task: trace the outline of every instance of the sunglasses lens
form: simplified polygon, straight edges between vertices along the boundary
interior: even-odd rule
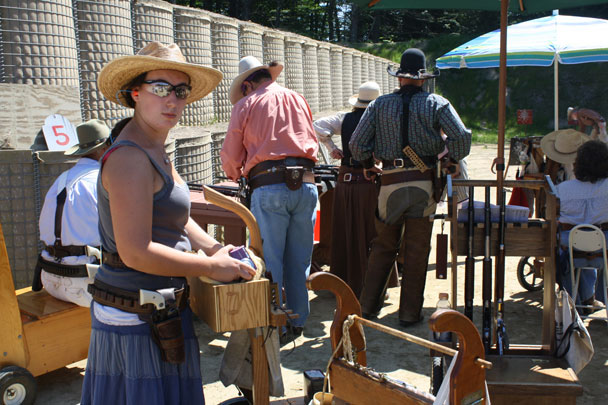
[[[181,85],[174,88],[175,90],[176,97],[180,99],[187,99],[190,94],[191,90],[190,86],[185,85]]]
[[[155,83],[151,85],[152,91],[154,94],[160,97],[167,97],[171,92],[173,88],[171,85],[162,83]]]

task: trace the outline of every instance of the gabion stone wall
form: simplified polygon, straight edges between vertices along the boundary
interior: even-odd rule
[[[157,41],[166,44],[174,43],[173,20],[173,10],[170,4],[156,0],[138,0],[134,2],[132,9],[132,22],[135,52],[139,51],[143,47],[150,42]]]
[[[367,56],[368,66],[368,72],[367,81],[376,81],[376,71],[375,60],[374,56],[369,55]]]
[[[304,40],[296,36],[285,36],[285,71],[282,75],[286,76],[286,86],[292,90],[297,92],[302,95],[304,94],[303,47]]]
[[[383,64],[381,59],[377,58],[375,60],[376,71],[375,69],[376,75],[376,80],[375,80],[379,85],[381,90],[381,94],[385,94],[389,91],[388,90],[384,85],[383,80],[384,82],[384,76],[387,75],[386,71],[384,70],[383,72]]]
[[[175,38],[175,42],[181,49],[187,61],[205,66],[212,66],[211,37],[211,21],[208,14],[200,10],[182,7],[174,7],[175,26],[174,30]],[[214,117],[213,104],[213,92],[204,98],[193,103],[187,105],[182,116],[181,125],[198,126],[203,125],[212,121]]]
[[[238,38],[238,26],[233,20],[217,14],[211,14],[211,38],[213,67],[221,71],[224,75],[222,80],[213,93],[214,101],[214,110],[215,118],[221,121],[229,121],[232,107],[229,97],[229,90],[232,82],[238,74],[239,53]]]
[[[351,90],[351,94],[356,94],[360,85],[364,82],[361,75],[362,71],[361,69],[362,61],[362,56],[360,52],[353,52],[352,65],[352,77]]]
[[[59,174],[71,167],[75,162],[74,158],[69,159],[61,152],[33,152],[29,150],[16,150],[14,151],[0,151],[0,222],[2,226],[7,248],[8,256],[16,289],[23,288],[31,284],[39,250],[40,241],[38,227],[38,220],[43,201],[48,190]]]
[[[342,47],[333,45],[330,49],[330,61],[331,83],[332,103],[332,107],[337,110],[342,109],[344,105],[344,101],[342,88],[343,84],[343,69],[344,71],[343,60]]]
[[[206,184],[211,184],[213,179],[212,170],[211,141],[211,133],[207,131],[200,131],[203,133],[199,136],[187,137],[179,137],[175,139],[175,166],[180,175],[187,183]]]
[[[308,41],[303,44],[303,56],[304,78],[304,96],[308,102],[313,113],[320,111],[319,96],[319,73],[318,66],[317,45],[316,41]]]
[[[277,83],[283,86],[286,86],[287,67],[286,63],[285,46],[284,35],[278,31],[274,30],[265,30],[263,37],[264,51],[263,63],[269,63],[273,61],[278,61],[284,65],[284,71],[277,77]]]
[[[369,72],[368,68],[369,68],[368,64],[369,58],[368,54],[362,53],[361,54],[361,83],[365,82],[369,80]]]
[[[342,73],[342,87],[343,101],[344,105],[348,105],[348,99],[357,92],[353,92],[353,86],[354,82],[353,75],[353,51],[348,48],[344,48],[342,59],[343,66]],[[358,87],[361,84],[357,84],[357,91]]]
[[[330,48],[328,44],[320,42],[318,44],[318,62],[319,86],[319,105],[320,111],[330,110],[332,107],[332,96],[331,92],[332,86],[331,82],[330,59]]]
[[[264,59],[264,54],[263,50],[264,46],[263,41],[263,28],[257,24],[241,22],[239,29],[239,58],[242,58],[246,56],[253,56],[263,63]]]
[[[105,120],[107,124],[111,126],[121,119],[131,115],[131,111],[105,99],[97,87],[97,77],[103,66],[109,61],[121,56],[133,54],[133,35],[131,27],[131,3],[127,0],[108,0],[101,2],[94,0],[80,0],[76,2],[78,22],[77,31],[78,46],[80,53],[81,81],[81,97],[83,121],[95,118]]]
[[[78,86],[79,82],[78,69],[78,57],[76,43],[72,4],[71,0],[38,1],[34,0],[3,0],[0,4],[0,17],[2,22],[0,26],[0,59],[2,63],[0,70],[0,82],[6,83],[59,85]]]

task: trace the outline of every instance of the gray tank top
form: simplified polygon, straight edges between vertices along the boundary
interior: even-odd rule
[[[152,241],[183,251],[191,250],[191,245],[185,230],[185,226],[190,216],[190,196],[187,184],[176,184],[173,179],[143,148],[131,141],[125,140],[114,143],[101,158],[102,166],[98,178],[97,186],[99,221],[99,230],[103,249],[110,252],[116,253],[117,251],[110,209],[108,192],[104,189],[101,179],[101,173],[105,159],[111,152],[122,146],[132,146],[144,151],[155,168],[163,178],[164,184],[160,191],[154,194],[153,203]],[[154,290],[171,287],[180,288],[187,283],[184,277],[170,277],[154,275],[128,268],[114,268],[104,264],[99,269],[96,278],[107,284],[128,290],[135,291],[142,289],[149,289]]]

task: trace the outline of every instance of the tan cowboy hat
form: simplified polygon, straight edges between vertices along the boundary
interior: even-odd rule
[[[266,69],[269,71],[273,81],[275,81],[282,71],[284,66],[280,63],[277,63],[273,66],[261,64],[258,59],[253,56],[244,56],[239,62],[239,74],[232,82],[229,93],[231,102],[234,106],[243,96],[241,89],[242,84],[248,76],[259,70]]]
[[[564,164],[569,164],[574,162],[577,150],[582,144],[590,140],[589,136],[583,133],[573,129],[564,129],[551,132],[541,138],[541,147],[545,155],[552,160]]]
[[[125,88],[133,79],[142,74],[154,70],[174,70],[182,72],[189,76],[192,90],[187,100],[188,104],[201,99],[213,90],[219,83],[223,76],[219,70],[187,62],[178,45],[174,44],[165,45],[159,42],[150,42],[135,55],[119,57],[107,63],[101,71],[97,81],[99,90],[109,100],[127,107],[125,96],[127,89]]]
[[[349,102],[353,107],[362,108],[366,108],[370,102],[374,100],[380,96],[380,88],[378,84],[373,81],[369,81],[360,85],[358,90],[358,94],[353,95],[349,98]]]
[[[64,152],[64,155],[75,156],[84,156],[104,146],[110,134],[110,128],[102,121],[98,119],[93,119],[77,126],[76,130],[79,143],[73,146]]]

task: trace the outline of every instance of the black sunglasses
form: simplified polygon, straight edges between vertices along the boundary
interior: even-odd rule
[[[187,99],[191,92],[192,88],[190,85],[184,84],[180,84],[176,86],[170,84],[162,80],[151,80],[142,82],[150,85],[149,92],[163,98],[169,96],[173,90],[175,94],[178,99]]]

